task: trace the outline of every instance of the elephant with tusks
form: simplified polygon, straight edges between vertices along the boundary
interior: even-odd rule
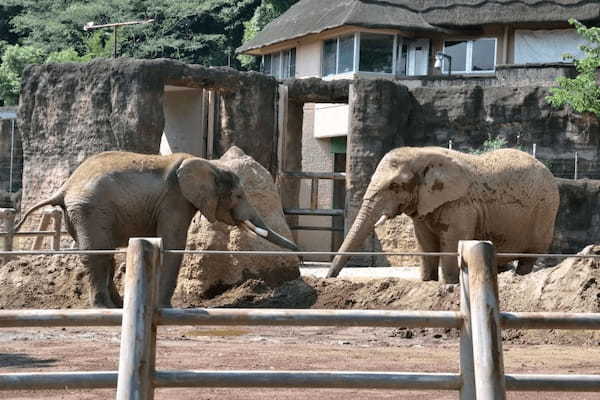
[[[380,162],[370,182],[355,220],[340,248],[339,252],[352,252],[360,247],[374,227],[398,215],[405,214],[412,219],[419,249],[424,252],[456,252],[459,240],[491,240],[499,253],[545,253],[552,241],[559,200],[559,191],[553,175],[542,163],[526,153],[512,149],[502,149],[478,155],[473,155],[437,147],[412,148],[403,146],[387,153]],[[457,283],[459,279],[457,256],[423,256],[421,260],[421,280],[438,280],[438,267],[441,261],[442,280],[448,283]],[[327,277],[337,276],[349,257],[336,255],[328,272]],[[532,270],[535,258],[520,258],[516,270],[517,274],[527,274]],[[513,260],[497,259],[502,264]]]
[[[127,152],[112,151],[100,153],[85,160],[73,173],[60,189],[50,198],[40,202],[27,211],[18,225],[17,230],[32,212],[46,205],[59,206],[63,209],[67,229],[81,250],[102,250],[125,246],[131,237],[161,236],[165,249],[185,249],[188,229],[192,219],[198,210],[210,222],[218,221],[249,230],[277,245],[295,251],[299,250],[295,244],[266,226],[254,207],[249,203],[237,175],[220,165],[218,160],[211,161],[183,153],[168,155],[146,155]],[[92,307],[117,307],[122,303],[113,281],[114,261],[112,255],[86,255],[83,260],[90,273],[90,287],[89,300]],[[160,306],[169,308],[176,285],[182,258],[181,254],[166,253],[164,257],[158,299]]]

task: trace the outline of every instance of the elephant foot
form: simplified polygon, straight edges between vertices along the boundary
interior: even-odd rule
[[[94,295],[90,295],[90,306],[93,308],[119,308],[119,306],[108,296],[98,294]]]
[[[440,297],[444,297],[449,295],[453,293],[457,289],[459,285],[457,284],[441,284],[438,290],[438,294]]]
[[[437,266],[436,268],[427,269],[423,268],[421,268],[421,280],[424,281],[438,281],[439,279],[438,270]]]
[[[532,272],[535,261],[535,259],[529,259],[525,260],[519,260],[517,266],[514,272],[518,275],[524,275],[528,274]]]

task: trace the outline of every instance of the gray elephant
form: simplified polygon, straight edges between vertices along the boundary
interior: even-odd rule
[[[504,149],[478,155],[472,155],[436,147],[415,148],[403,147],[388,152],[379,164],[365,193],[361,207],[353,224],[339,251],[346,252],[359,248],[373,228],[387,219],[402,214],[408,215],[413,221],[418,244],[422,252],[457,252],[458,240],[491,240],[499,252],[522,252],[543,253],[547,251],[552,241],[559,200],[558,188],[552,173],[540,162],[526,153],[511,149]],[[442,279],[447,283],[457,283],[459,278],[456,256],[441,256]],[[438,280],[438,268],[440,257],[429,256],[421,258],[421,280]],[[336,256],[328,272],[327,277],[336,277],[347,261],[348,256]],[[524,274],[531,272],[535,259],[531,258],[518,259],[517,273]],[[508,263],[510,259],[499,259],[498,263]]]
[[[28,210],[18,225],[17,230],[32,211],[46,205],[60,206],[64,212],[68,232],[76,241],[80,249],[110,249],[126,246],[129,238],[154,236],[161,237],[165,249],[185,249],[188,227],[197,210],[211,222],[220,221],[227,224],[251,230],[273,243],[294,251],[298,250],[295,244],[266,226],[252,205],[248,202],[237,175],[221,166],[218,161],[210,161],[187,154],[157,155],[147,155],[125,152],[104,152],[90,157],[79,166],[61,188],[50,198],[40,202]],[[114,260],[112,256],[102,255],[88,255],[83,259],[90,273],[90,302],[93,307],[116,307],[122,302],[113,283]],[[164,256],[158,300],[161,306],[168,307],[176,286],[182,255],[169,253]]]

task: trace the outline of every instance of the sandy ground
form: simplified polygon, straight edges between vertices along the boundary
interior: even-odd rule
[[[446,372],[458,372],[458,341],[454,335],[441,333],[437,335],[421,334],[418,330],[409,336],[404,329],[381,328],[277,327],[160,327],[158,333],[157,370],[336,370],[359,371]],[[119,328],[86,328],[0,329],[0,372],[29,372],[118,370]],[[423,392],[407,391],[336,389],[280,389],[185,388],[181,389],[157,389],[155,399],[240,399],[305,399],[309,397],[326,400],[343,398],[362,399],[457,399],[459,394],[453,391]],[[600,374],[600,346],[513,345],[509,343],[504,345],[505,369],[507,373],[561,373]],[[76,390],[67,388],[60,391],[38,391],[0,392],[0,399],[106,399],[115,397],[116,390]],[[508,399],[572,399],[585,400],[598,399],[599,393],[556,393],[510,392]]]
[[[297,327],[188,327],[160,327],[157,350],[157,370],[315,370],[425,372],[458,372],[458,331],[438,329]],[[175,307],[233,307],[343,309],[453,310],[459,309],[458,292],[437,283],[414,281],[415,269],[397,270],[398,276],[366,279],[362,271],[354,277],[349,269],[340,279],[324,279],[318,276],[322,271],[305,272],[303,278],[273,288],[258,280],[250,280],[211,299],[185,300],[182,296],[173,298]],[[0,328],[0,373],[118,370],[119,328]],[[526,276],[517,276],[508,271],[498,276],[502,311],[523,311],[600,312],[600,263],[591,259],[577,260],[570,259],[552,268],[542,269]],[[11,261],[0,266],[0,309],[47,308],[86,308],[86,275],[70,256],[48,259],[34,257]],[[533,331],[503,330],[505,373],[568,374],[600,374],[600,332],[580,331]],[[457,399],[457,392],[432,392],[319,389],[315,388],[287,389],[212,388],[157,389],[155,399],[305,399],[309,397],[326,400],[343,398],[362,399]],[[66,388],[60,391],[0,391],[0,399],[103,399],[115,397],[115,390],[77,390]],[[599,399],[599,393],[514,393],[509,394],[508,399]],[[585,251],[600,255],[600,246],[592,246]]]

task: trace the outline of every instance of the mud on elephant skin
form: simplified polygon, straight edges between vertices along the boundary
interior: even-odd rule
[[[210,222],[218,221],[252,231],[273,243],[285,248],[297,251],[295,244],[267,227],[256,210],[248,201],[238,176],[221,165],[218,160],[210,161],[183,153],[168,155],[147,155],[125,152],[104,152],[90,157],[81,164],[64,184],[52,197],[37,204],[28,210],[18,225],[17,230],[32,212],[46,205],[60,206],[64,212],[67,229],[81,250],[110,249],[126,246],[130,237],[162,237],[165,249],[185,249],[189,224],[199,210]],[[89,301],[92,307],[116,307],[122,302],[113,282],[114,261],[111,255],[86,255],[83,260],[89,271],[90,277]],[[161,306],[169,307],[176,286],[182,254],[164,254],[159,291],[159,302]]]
[[[559,200],[558,188],[552,173],[540,162],[526,153],[512,149],[503,149],[479,155],[473,155],[437,147],[414,148],[402,147],[391,151],[385,155],[379,164],[364,195],[361,207],[354,222],[339,251],[344,252],[354,251],[360,247],[374,227],[395,216],[405,214],[412,219],[419,249],[424,252],[457,252],[458,240],[489,240],[493,242],[498,252],[543,253],[547,251],[552,241]],[[458,283],[457,256],[421,257],[421,280],[438,280],[438,267],[441,261],[442,277],[446,283]],[[338,276],[349,256],[336,256],[328,273],[328,277]],[[517,273],[524,274],[531,272],[535,258],[518,259]],[[498,263],[505,263],[513,260],[499,259]]]

